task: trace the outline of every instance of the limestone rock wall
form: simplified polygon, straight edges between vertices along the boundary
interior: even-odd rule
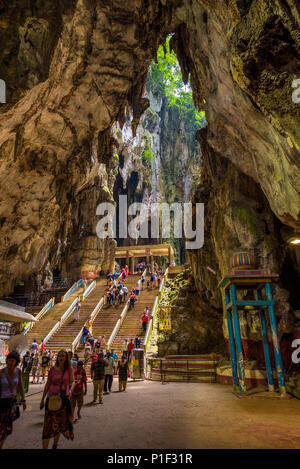
[[[205,108],[208,122],[204,142],[214,155],[206,164],[214,165],[212,175],[224,169],[224,178],[232,164],[235,169],[228,178],[232,191],[239,180],[257,188],[258,204],[265,206],[265,199],[278,220],[290,227],[299,227],[300,207],[300,169],[298,125],[300,106],[291,100],[293,79],[299,78],[299,11],[296,0],[219,0],[154,0],[148,3],[137,0],[107,2],[84,0],[62,1],[37,2],[30,9],[27,2],[5,2],[1,12],[4,31],[0,62],[1,77],[7,81],[11,103],[3,107],[0,116],[0,248],[0,295],[11,291],[16,280],[40,271],[57,251],[60,240],[62,262],[76,270],[101,267],[101,259],[106,262],[106,252],[96,249],[94,224],[86,213],[108,193],[111,198],[116,175],[112,159],[114,144],[113,126],[118,120],[121,128],[126,119],[125,107],[131,108],[133,118],[131,124],[134,136],[141,115],[149,104],[143,93],[149,65],[168,33],[175,33],[172,42],[186,79],[190,73],[195,102],[199,108]],[[210,242],[215,251],[192,253],[194,277],[201,278],[198,271],[215,262],[215,270],[220,273],[228,261],[223,251],[230,248],[232,241],[224,241],[213,233]],[[255,211],[250,193],[242,196],[243,205],[234,209],[225,204],[226,217],[220,216],[220,225],[230,229],[230,214],[240,215],[246,207],[250,212],[247,234],[235,215],[231,236],[244,242],[248,235],[254,241],[251,218]],[[214,279],[206,272],[204,286],[208,286],[204,294],[211,303],[218,302]],[[262,240],[263,224],[255,229],[261,238],[256,243],[266,261],[269,247],[275,253],[277,245]],[[261,218],[272,226],[272,214],[266,207]],[[214,216],[207,223],[216,231]],[[217,191],[216,182],[212,177],[211,186]],[[78,249],[78,257],[67,253]],[[85,225],[82,236],[79,223]],[[203,189],[209,194],[209,184]]]

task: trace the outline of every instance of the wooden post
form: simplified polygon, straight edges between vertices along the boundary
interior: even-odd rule
[[[246,384],[245,375],[244,362],[242,344],[240,331],[240,327],[238,311],[236,304],[235,306],[236,296],[236,289],[234,284],[230,284],[230,290],[232,305],[233,318],[234,326],[234,331],[236,344],[237,354],[237,362],[238,366],[239,382],[240,394],[243,395],[246,393]]]
[[[261,322],[262,337],[264,352],[266,368],[268,384],[269,391],[272,392],[274,391],[274,385],[272,371],[270,356],[269,348],[268,344],[267,329],[266,324],[265,315],[264,311],[261,309],[259,310],[260,324]],[[257,298],[258,300],[262,300],[262,295],[260,290],[257,290]]]
[[[286,393],[285,382],[284,377],[283,368],[280,350],[278,333],[277,329],[276,320],[273,304],[273,300],[272,296],[271,285],[269,282],[266,282],[265,287],[266,289],[267,301],[270,302],[268,309],[269,311],[269,316],[271,328],[273,345],[275,358],[277,377],[278,375],[278,380],[280,392],[283,397]]]
[[[154,270],[154,258],[152,254],[150,258],[151,268],[151,272],[155,271]]]
[[[227,319],[228,331],[229,339],[230,351],[230,355],[232,370],[233,386],[236,391],[237,391],[238,387],[237,366],[236,355],[233,330],[232,317],[231,310],[226,308]],[[230,300],[230,296],[229,293],[227,289],[225,289],[225,301],[226,307]]]
[[[129,256],[129,252],[127,249],[126,254],[126,264],[128,267],[129,268],[130,268],[129,263],[129,258],[130,260]]]

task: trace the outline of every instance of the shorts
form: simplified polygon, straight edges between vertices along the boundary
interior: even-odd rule
[[[76,405],[77,402],[77,406],[80,407],[84,404],[83,403],[84,391],[82,390],[84,389],[76,391],[74,390],[70,399],[70,403],[72,408],[74,408]]]

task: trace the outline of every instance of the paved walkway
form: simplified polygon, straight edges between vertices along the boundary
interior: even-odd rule
[[[116,392],[119,384],[114,380],[112,393],[104,396],[104,405],[93,405],[89,404],[92,399],[92,384],[88,384],[88,392],[85,405],[82,410],[82,419],[75,423],[75,439],[72,443],[61,437],[59,448],[93,448],[122,449],[143,448],[155,449],[214,448],[300,448],[300,401],[295,399],[287,401],[271,400],[240,400],[232,394],[231,386],[217,384],[179,383],[168,383],[163,385],[157,382],[142,381],[128,383],[127,391],[122,393]],[[13,435],[8,438],[5,448],[41,448],[41,437],[44,413],[39,409],[40,393],[27,398],[28,409],[14,425]],[[39,385],[31,385],[30,393],[37,392],[43,388]]]

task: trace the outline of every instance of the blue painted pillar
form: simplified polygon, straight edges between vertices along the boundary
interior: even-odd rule
[[[231,310],[230,309],[226,309],[227,319],[228,331],[229,339],[230,351],[230,355],[232,370],[233,385],[235,390],[237,391],[238,387],[237,367],[236,354],[234,339],[233,325],[232,320]],[[225,289],[225,300],[226,306],[227,306],[230,300],[230,296],[228,291],[229,290]]]
[[[269,316],[271,328],[273,345],[275,358],[277,377],[278,375],[278,380],[280,392],[284,396],[286,392],[285,384],[283,368],[280,350],[278,333],[277,329],[276,320],[273,304],[270,303],[268,308],[269,310]],[[267,298],[268,301],[272,302],[273,298],[272,297],[271,285],[268,281],[265,285]]]
[[[268,344],[267,331],[265,316],[263,309],[259,309],[259,314],[261,326],[262,334],[262,339],[263,343],[265,360],[267,376],[268,384],[269,391],[274,391],[274,387],[272,371],[270,356]],[[257,290],[257,298],[258,300],[262,300],[262,295],[260,290]]]
[[[243,395],[246,393],[246,384],[244,364],[242,344],[240,331],[240,327],[238,311],[237,307],[234,303],[236,300],[236,289],[234,284],[230,284],[230,290],[232,305],[233,318],[234,328],[235,339],[236,343],[237,355],[238,370],[239,378],[239,382],[240,394]]]

